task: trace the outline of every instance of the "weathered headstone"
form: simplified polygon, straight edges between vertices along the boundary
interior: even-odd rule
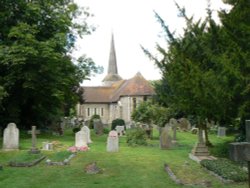
[[[111,132],[110,130],[107,140],[107,152],[118,152],[119,150],[119,140],[118,133],[116,131],[112,130]]]
[[[176,142],[176,135],[178,124],[177,120],[175,118],[171,118],[169,121],[169,125],[170,125],[173,131],[173,141]]]
[[[3,142],[3,149],[8,150],[14,150],[19,148],[19,129],[17,128],[15,123],[9,123],[7,127],[7,128],[4,129]]]
[[[102,135],[103,133],[103,128],[104,128],[102,123],[100,119],[95,119],[93,120],[95,133],[98,135]]]
[[[248,165],[248,169],[249,183],[249,188],[250,188],[250,120],[246,120],[246,142],[240,142],[230,143],[229,150],[229,156],[231,160],[236,161],[247,161]]]
[[[163,129],[162,127],[160,138],[160,148],[163,149],[169,149],[172,145],[172,138],[169,133],[170,133],[170,128],[168,127],[164,127]]]
[[[83,129],[82,129],[76,133],[75,136],[75,146],[78,147],[87,146],[87,142],[88,142],[87,138],[88,138],[87,132]]]
[[[194,127],[191,129],[191,133],[193,134],[197,134],[198,132],[198,128]]]
[[[185,131],[187,131],[191,129],[191,125],[188,119],[184,118],[181,118],[178,120],[179,124],[180,130]]]
[[[81,129],[86,132],[87,136],[87,144],[93,143],[92,142],[90,134],[91,136],[90,131],[90,130],[84,123],[84,125]]]
[[[43,145],[43,150],[48,150],[49,151],[53,150],[53,144],[48,142],[44,142],[42,143]]]
[[[203,136],[203,130],[199,128],[198,131],[198,142],[192,151],[192,154],[195,156],[209,156],[208,148],[205,144]]]
[[[217,137],[218,135],[218,137],[222,137],[226,136],[226,128],[224,127],[218,127]]]
[[[118,126],[120,125],[116,126],[116,128],[115,128],[117,132],[117,133],[119,136],[123,136],[125,134],[125,130],[124,126]]]
[[[32,147],[29,152],[33,154],[41,153],[40,152],[40,150],[36,147],[37,137],[36,139],[36,134],[40,134],[40,130],[36,130],[36,126],[32,126],[32,130],[27,132],[29,133],[27,134],[32,134]]]

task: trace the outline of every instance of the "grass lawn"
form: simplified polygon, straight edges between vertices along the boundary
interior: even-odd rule
[[[21,153],[17,151],[0,151],[0,162],[3,166],[3,170],[0,173],[0,187],[13,188],[69,188],[73,187],[100,188],[178,188],[189,187],[202,188],[202,182],[211,182],[211,188],[247,188],[247,182],[243,183],[236,183],[224,184],[214,176],[210,174],[198,164],[188,158],[188,154],[191,150],[196,141],[196,135],[192,135],[191,133],[177,132],[177,136],[178,146],[168,150],[160,150],[159,146],[158,134],[155,130],[154,135],[154,139],[149,141],[151,145],[142,147],[131,147],[127,146],[125,137],[121,137],[119,141],[121,150],[117,153],[110,153],[106,152],[106,145],[107,135],[97,136],[93,134],[90,136],[93,142],[90,146],[90,150],[86,152],[80,152],[72,160],[68,166],[47,166],[44,161],[33,167],[11,167],[7,166],[8,162]],[[42,153],[50,158],[58,152],[64,151],[69,147],[74,145],[74,135],[71,130],[67,130],[64,136],[38,135],[38,146],[42,147],[42,142],[47,141],[54,141],[56,144],[56,151],[42,151]],[[186,186],[175,184],[164,170],[164,163],[168,164],[177,177],[187,184],[200,184],[195,186],[190,185]],[[84,172],[84,168],[88,163],[96,162],[97,166],[103,169],[103,173],[94,175],[89,175]],[[31,136],[22,135],[20,142],[20,146],[21,150],[28,150],[31,146]],[[232,140],[232,137],[218,138],[214,135],[210,135],[210,140],[216,145]]]

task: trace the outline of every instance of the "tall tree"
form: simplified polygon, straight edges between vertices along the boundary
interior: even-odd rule
[[[240,106],[239,111],[239,118],[240,116],[243,124],[245,123],[245,119],[250,119],[250,73],[249,75],[250,69],[250,13],[249,15],[250,9],[250,0],[223,0],[232,6],[232,8],[230,12],[224,11],[220,11],[220,16],[223,26],[223,28],[227,36],[227,41],[231,45],[226,45],[226,49],[232,60],[236,63],[240,70],[241,76],[242,74],[242,79],[239,83],[241,91],[238,94],[236,101]]]
[[[40,125],[44,125],[52,121],[60,115],[63,115],[63,109],[71,107],[78,101],[79,95],[83,93],[79,88],[79,83],[85,79],[89,75],[92,70],[97,71],[98,69],[90,59],[82,57],[78,63],[74,62],[69,53],[74,46],[76,36],[90,33],[91,29],[84,20],[80,25],[73,21],[78,15],[85,14],[85,19],[89,16],[88,12],[79,9],[77,5],[71,0],[21,0],[17,1],[7,0],[0,0],[0,65],[0,85],[5,94],[2,100],[2,108],[0,108],[0,124],[3,126],[10,121],[18,123],[22,126],[28,128],[33,124]]]
[[[206,119],[216,120],[224,123],[231,120],[229,115],[236,115],[235,110],[232,106],[234,96],[237,90],[237,83],[241,78],[239,70],[237,66],[223,49],[224,49],[225,34],[221,27],[215,24],[215,23],[211,17],[211,11],[208,11],[207,20],[194,22],[192,18],[187,17],[184,9],[182,9],[177,5],[182,16],[186,21],[186,27],[183,36],[175,37],[173,33],[171,33],[165,23],[157,13],[156,16],[166,34],[168,46],[167,50],[157,44],[157,49],[162,55],[162,59],[155,59],[149,52],[145,51],[155,62],[161,70],[163,76],[161,84],[158,87],[157,94],[161,96],[160,98],[168,102],[164,102],[177,112],[181,111],[182,113],[196,117],[197,125],[206,131]],[[207,144],[210,144],[208,138],[206,133],[206,140]]]

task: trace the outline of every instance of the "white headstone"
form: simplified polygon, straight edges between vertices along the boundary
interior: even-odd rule
[[[78,147],[87,146],[87,141],[88,143],[87,136],[87,132],[84,130],[82,129],[76,133],[75,136],[75,146]]]
[[[17,128],[15,123],[9,123],[7,127],[8,128],[5,128],[3,136],[3,149],[7,149],[5,150],[11,149],[9,150],[14,149],[18,149],[19,147],[19,129]]]
[[[90,135],[90,130],[84,123],[84,126],[80,129],[86,132],[87,136],[87,144],[93,143],[92,142]]]
[[[124,134],[125,130],[124,126],[116,126],[116,128],[115,128],[117,132],[118,135],[121,136]]]
[[[110,131],[108,136],[107,143],[107,151],[110,152],[118,152],[119,150],[119,138],[117,132],[113,130],[114,131]]]
[[[224,127],[218,127],[217,137],[218,135],[218,137],[222,137],[226,136],[226,128]]]
[[[51,150],[49,151],[53,150],[53,144],[48,142],[43,142],[43,150]]]

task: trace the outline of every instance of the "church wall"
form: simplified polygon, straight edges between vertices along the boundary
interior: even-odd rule
[[[94,114],[100,115],[101,118],[103,123],[105,124],[109,123],[109,104],[86,104],[86,103],[82,105],[78,104],[77,107],[77,117],[82,118],[85,120],[89,120]]]
[[[121,103],[120,107],[121,111],[120,110],[121,116],[121,117],[126,123],[130,123],[132,120],[131,121],[131,116],[133,111],[136,107],[137,106],[138,106],[140,102],[144,101],[146,99],[145,96],[125,96],[120,98],[120,105]]]

